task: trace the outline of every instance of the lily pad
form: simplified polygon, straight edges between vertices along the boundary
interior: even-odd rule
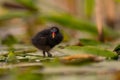
[[[98,47],[98,48],[94,46],[82,46],[84,47],[76,46],[68,46],[70,47],[66,47],[63,51],[67,51],[68,49],[68,52],[75,52],[73,54],[77,52],[77,53],[80,52],[78,53],[83,52],[89,54],[91,54],[99,56],[107,57],[107,58],[111,57],[112,58],[117,56],[118,55],[113,52],[105,49],[103,49]]]

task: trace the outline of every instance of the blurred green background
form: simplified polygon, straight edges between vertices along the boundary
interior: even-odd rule
[[[120,65],[119,61],[115,61],[116,59],[119,60],[119,55],[115,54],[120,52],[120,23],[120,0],[0,0],[0,80],[57,80],[63,79],[78,80],[120,80],[120,68],[116,67]],[[31,38],[38,32],[44,29],[52,26],[53,25],[57,25],[60,29],[64,37],[64,39],[62,43],[56,47],[51,51],[55,56],[52,58],[43,58],[41,52],[34,47],[31,43]],[[96,63],[94,66],[95,70],[89,65],[92,63]],[[102,67],[96,67],[96,65],[100,66]],[[96,62],[100,62],[98,65]],[[101,72],[100,74],[100,70],[102,70]],[[110,71],[113,70],[113,74],[112,71]]]

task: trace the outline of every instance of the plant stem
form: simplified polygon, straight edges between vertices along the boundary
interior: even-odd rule
[[[96,16],[96,22],[98,30],[98,37],[101,42],[104,42],[104,37],[103,30],[103,26],[102,13],[102,9],[101,11],[102,7],[102,0],[97,0],[95,1],[96,5],[96,10],[95,8]]]

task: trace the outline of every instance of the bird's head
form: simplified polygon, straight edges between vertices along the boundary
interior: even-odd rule
[[[59,33],[59,29],[56,27],[51,27],[50,29],[51,37],[54,39],[57,33]]]

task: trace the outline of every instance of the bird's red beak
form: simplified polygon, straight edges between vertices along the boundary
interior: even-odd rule
[[[55,32],[52,32],[52,38],[55,38]]]

